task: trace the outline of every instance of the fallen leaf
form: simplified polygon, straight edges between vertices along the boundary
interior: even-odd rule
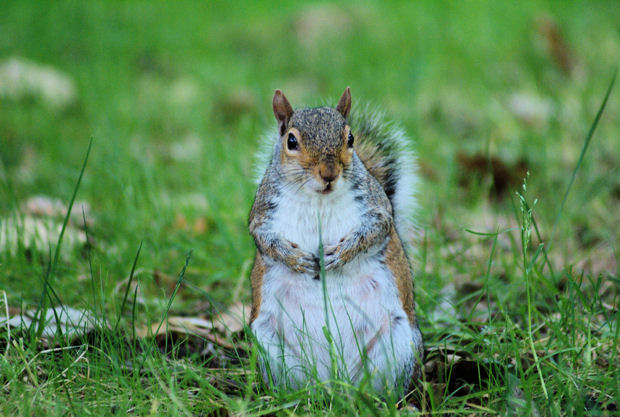
[[[231,306],[228,310],[219,316],[216,316],[213,321],[219,330],[224,333],[235,333],[240,332],[243,328],[245,323],[248,323],[250,315],[250,308],[241,302],[237,302]]]
[[[43,337],[50,339],[55,337],[60,336],[59,331],[66,337],[74,338],[83,335],[97,326],[97,321],[91,312],[87,310],[76,309],[68,306],[56,306],[46,310],[45,317],[45,326],[42,333]],[[20,329],[28,328],[33,321],[39,320],[40,314],[37,314],[37,310],[33,309],[7,317],[0,317],[0,327],[7,324],[13,328]],[[11,309],[10,312],[15,311],[15,309]]]
[[[532,126],[543,126],[549,119],[553,112],[553,106],[551,102],[540,97],[532,93],[518,92],[511,94],[506,103],[509,110],[518,118],[525,123]]]
[[[168,99],[171,104],[178,107],[186,106],[195,103],[200,96],[201,89],[199,84],[194,80],[190,78],[180,78],[170,83],[168,94]]]
[[[193,228],[194,233],[199,234],[203,234],[207,229],[207,222],[205,218],[204,217],[200,217],[196,219],[194,223]]]
[[[575,66],[575,58],[557,22],[550,15],[541,15],[536,18],[536,27],[539,34],[545,45],[545,49],[559,69],[569,76],[573,71]]]
[[[174,224],[173,226],[175,230],[184,230],[187,226],[187,220],[185,216],[181,213],[176,213],[175,215]]]
[[[139,337],[145,337],[149,335],[160,336],[168,334],[187,335],[191,335],[201,337],[225,348],[231,349],[235,347],[231,342],[231,337],[236,334],[242,331],[249,318],[249,308],[242,303],[236,303],[223,313],[210,319],[206,319],[199,317],[169,316],[166,323],[161,326],[156,322],[149,327],[140,329],[136,332]]]
[[[52,108],[63,109],[76,101],[77,93],[74,81],[69,75],[51,66],[19,58],[13,57],[0,62],[0,96],[15,100],[21,100],[30,97],[36,98]]]
[[[25,249],[30,250],[35,250],[41,253],[47,254],[50,247],[55,247],[62,229],[62,222],[49,218],[39,218],[28,215],[17,218],[8,218],[0,219],[0,252],[7,250],[13,256],[15,256],[20,245]],[[71,257],[70,251],[77,247],[83,247],[87,242],[87,238],[85,232],[69,225],[65,229],[63,240],[63,250],[61,254],[65,260]]]
[[[505,162],[497,156],[489,156],[478,153],[473,155],[468,155],[462,152],[457,154],[457,161],[461,169],[461,177],[459,181],[462,186],[467,186],[470,180],[476,177],[481,178],[485,176],[490,175],[493,182],[492,189],[492,195],[498,198],[504,197],[510,189],[518,186],[522,181],[528,170],[528,164],[524,159],[520,159],[512,164]]]
[[[170,333],[175,333],[183,335],[191,335],[201,337],[225,348],[231,349],[234,347],[231,343],[229,339],[220,335],[215,331],[215,327],[212,321],[196,317],[186,317],[174,316],[168,318],[168,323],[160,328],[157,334],[158,336]],[[153,331],[156,330],[156,325],[153,325]]]
[[[203,152],[204,140],[196,134],[190,134],[181,140],[172,142],[168,150],[161,150],[167,153],[166,157],[170,157],[173,161],[188,162],[198,162],[200,159]]]
[[[245,114],[255,112],[257,107],[257,103],[252,91],[244,89],[236,89],[236,90],[219,97],[216,99],[213,111],[216,116],[221,118],[226,123],[231,123],[237,120]]]
[[[42,195],[37,195],[29,198],[21,204],[22,212],[33,217],[45,217],[59,219],[64,219],[69,208],[60,199]],[[93,224],[91,213],[90,205],[86,202],[77,200],[74,203],[70,216],[70,223],[78,227],[83,227],[85,218],[87,227]]]

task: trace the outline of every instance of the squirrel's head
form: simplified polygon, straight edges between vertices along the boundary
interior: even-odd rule
[[[306,108],[294,110],[285,96],[280,90],[276,90],[273,99],[273,110],[277,121],[281,147],[280,160],[283,173],[291,181],[320,194],[328,194],[341,185],[343,173],[349,168],[352,162],[354,149],[354,137],[347,123],[347,119],[351,108],[351,99],[350,88],[347,87],[335,108],[326,107],[314,108]]]

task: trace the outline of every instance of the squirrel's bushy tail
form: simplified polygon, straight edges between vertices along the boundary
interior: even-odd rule
[[[383,113],[367,107],[354,108],[349,118],[349,123],[356,137],[356,152],[370,173],[379,181],[392,204],[395,224],[402,241],[408,246],[413,242],[415,230],[414,222],[417,205],[416,197],[418,181],[416,158],[411,148],[411,143],[402,129],[393,123],[386,121]]]

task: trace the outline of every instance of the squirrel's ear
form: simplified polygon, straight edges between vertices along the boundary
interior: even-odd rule
[[[346,119],[347,119],[351,108],[351,96],[350,87],[346,87],[346,88],[336,107],[337,111]]]
[[[273,101],[273,109],[275,117],[278,122],[279,133],[281,137],[285,132],[288,123],[293,113],[293,109],[291,105],[280,89],[276,89],[274,94]]]

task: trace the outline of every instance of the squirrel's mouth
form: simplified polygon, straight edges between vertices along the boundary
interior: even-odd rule
[[[333,190],[334,189],[332,183],[328,183],[325,187],[325,188],[319,191],[319,193],[324,195],[327,194],[331,193]]]

